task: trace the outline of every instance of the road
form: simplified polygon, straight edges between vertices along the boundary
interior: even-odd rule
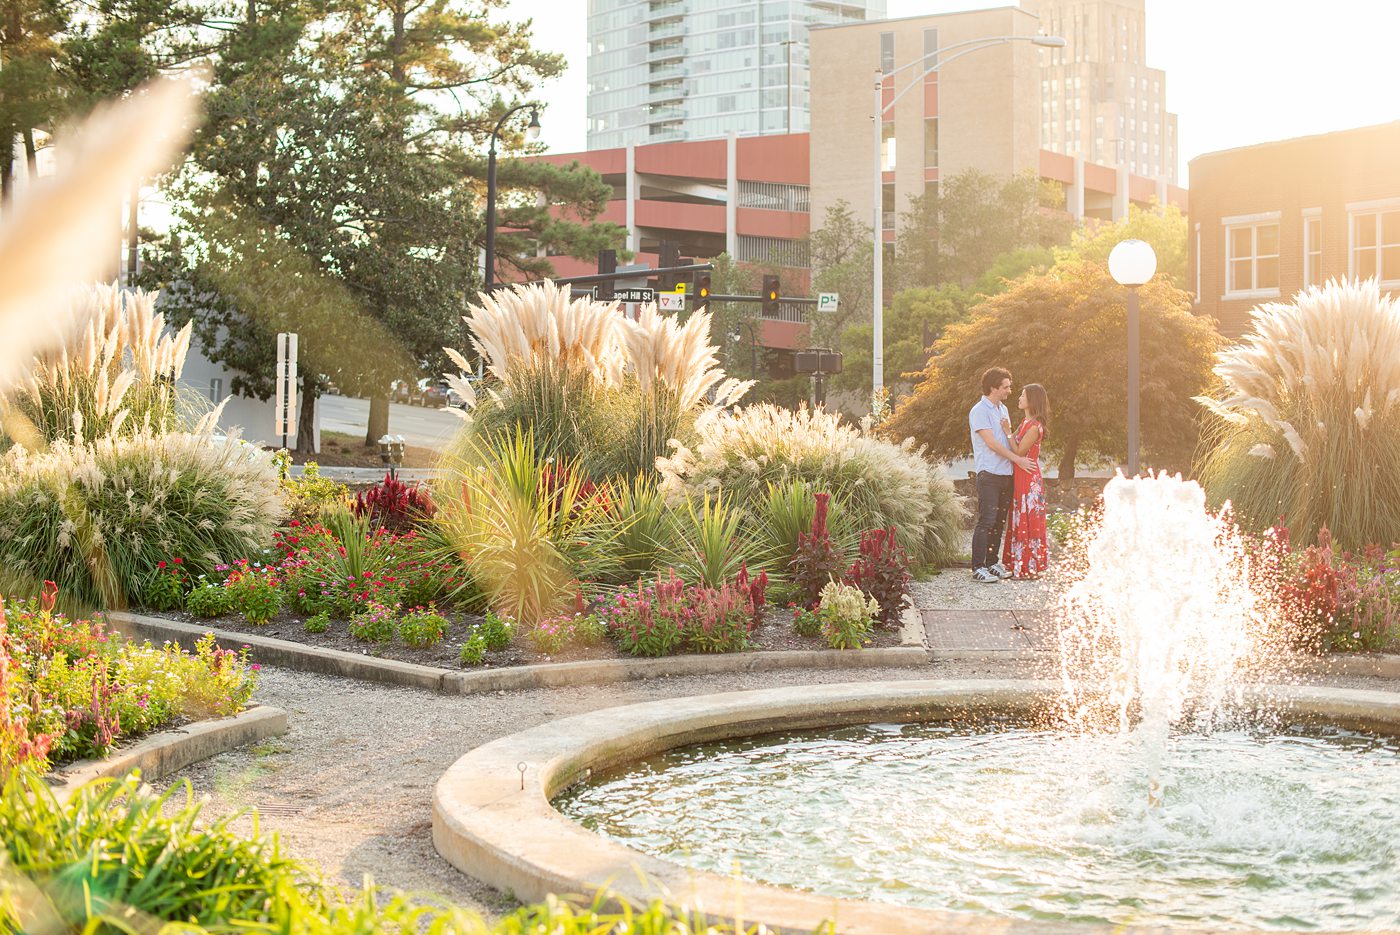
[[[433,409],[396,403],[390,403],[389,434],[403,435],[408,445],[443,450],[449,440],[463,424],[461,419],[444,409]],[[364,435],[368,424],[369,400],[329,395],[320,397],[322,430]]]

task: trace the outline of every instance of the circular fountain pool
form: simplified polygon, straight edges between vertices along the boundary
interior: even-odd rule
[[[1400,926],[1400,740],[1334,729],[1177,735],[1170,740],[1159,803],[1151,804],[1142,746],[1129,736],[1076,734],[1008,725],[930,723],[871,725],[684,747],[662,753],[568,792],[553,803],[564,814],[629,847],[694,868],[828,895],[1037,920],[1266,929],[1344,929]]]

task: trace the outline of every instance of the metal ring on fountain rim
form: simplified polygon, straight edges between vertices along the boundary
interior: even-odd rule
[[[646,855],[593,833],[558,813],[549,803],[554,795],[590,774],[680,746],[785,730],[886,721],[904,722],[949,719],[972,711],[1017,714],[1043,709],[1058,689],[1050,682],[966,680],[829,684],[695,696],[609,708],[549,722],[493,741],[458,759],[436,784],[433,802],[433,837],[436,850],[460,871],[525,900],[539,900],[549,893],[592,895],[605,888],[639,905],[658,898],[718,921],[761,922],[784,931],[808,932],[833,919],[839,932],[875,935],[938,931],[969,933],[1048,932],[1076,933],[1148,931],[1131,927],[1021,920],[829,897],[697,871]],[[1250,692],[1264,702],[1344,727],[1400,734],[1400,695],[1384,692],[1260,685]]]

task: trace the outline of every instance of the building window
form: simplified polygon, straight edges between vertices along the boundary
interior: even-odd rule
[[[888,74],[894,70],[895,53],[894,32],[881,32],[880,37],[880,68],[883,73]]]
[[[1314,211],[1304,214],[1303,223],[1303,286],[1316,285],[1320,283],[1321,258],[1322,252],[1321,217],[1319,212]]]
[[[882,125],[881,142],[881,165],[882,171],[893,171],[896,167],[897,149],[895,135],[895,125],[893,121],[884,121]]]
[[[938,118],[926,118],[924,122],[925,127],[924,142],[924,156],[925,168],[936,168],[938,164]]]
[[[895,184],[886,182],[882,187],[882,229],[887,230],[893,230],[896,225],[896,203]]]
[[[1226,223],[1226,296],[1241,295],[1277,294],[1279,283],[1279,225],[1276,215],[1270,218],[1248,223]]]
[[[1400,282],[1400,204],[1388,209],[1352,214],[1352,242],[1350,274],[1355,279],[1375,278],[1382,283]]]
[[[923,69],[927,69],[937,64],[938,52],[938,30],[934,28],[924,30],[924,52]]]

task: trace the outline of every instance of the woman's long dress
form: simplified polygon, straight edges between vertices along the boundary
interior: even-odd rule
[[[1013,494],[1003,552],[1003,564],[1018,578],[1031,578],[1039,576],[1046,570],[1048,559],[1046,516],[1043,482],[1038,456],[1045,432],[1042,426],[1040,436],[1025,456],[1035,463],[1035,470],[1029,472],[1016,465],[1013,476]],[[1019,443],[1031,426],[1041,426],[1036,420],[1025,419],[1017,431],[1015,440]]]

